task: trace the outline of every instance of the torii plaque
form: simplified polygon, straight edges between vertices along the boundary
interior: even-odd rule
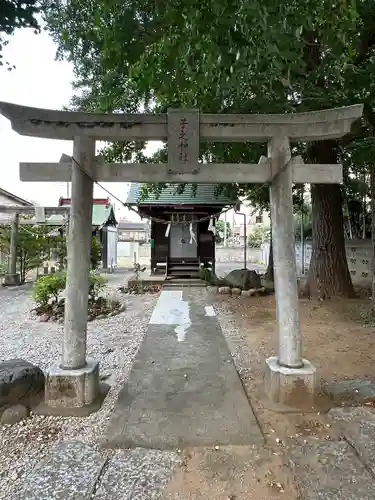
[[[270,115],[200,114],[198,110],[168,110],[168,114],[102,114],[56,111],[25,107],[7,103],[0,103],[0,113],[10,119],[14,130],[23,135],[74,141],[74,160],[70,163],[20,163],[20,178],[24,181],[72,182],[72,199],[68,251],[67,294],[62,365],[53,367],[47,375],[46,388],[46,403],[55,407],[60,406],[65,414],[72,408],[82,407],[89,411],[98,395],[98,363],[86,359],[87,297],[91,227],[88,223],[91,213],[93,178],[98,181],[116,182],[257,183],[270,182],[270,189],[278,339],[278,354],[266,361],[266,391],[273,401],[283,403],[288,402],[291,391],[302,386],[307,400],[313,397],[315,389],[315,368],[302,357],[301,336],[298,309],[297,279],[294,243],[292,183],[342,183],[342,165],[304,165],[300,157],[291,158],[290,142],[326,140],[341,137],[350,131],[351,124],[362,115],[362,105],[305,113]],[[101,158],[95,156],[95,140],[119,141],[144,140],[167,140],[170,148],[168,164],[105,164]],[[268,142],[268,158],[261,158],[258,164],[203,164],[198,162],[200,138],[212,142]],[[80,389],[80,398],[71,399],[57,390],[59,380],[68,378]],[[82,377],[89,381],[83,389]]]

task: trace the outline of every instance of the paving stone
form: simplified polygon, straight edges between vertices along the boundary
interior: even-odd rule
[[[156,450],[148,450],[137,448],[125,451],[121,450],[117,451],[115,455],[110,461],[100,481],[100,484],[94,496],[94,500],[158,500],[163,498],[164,490],[173,474],[173,470],[182,462],[176,453]]]
[[[302,441],[297,445],[291,448],[288,453],[289,465],[294,473],[299,484],[303,500],[375,500],[375,482],[373,477],[357,457],[355,452],[346,441],[322,441],[308,440],[306,443]]]
[[[25,478],[17,491],[10,495],[10,500],[61,500],[88,500],[90,499],[96,483],[106,461],[101,454],[86,444],[74,442],[63,442],[54,447],[40,465],[29,474]]]
[[[375,422],[375,408],[370,407],[366,406],[360,406],[356,407],[339,407],[333,408],[328,412],[328,416],[334,420],[339,421],[346,423]]]
[[[231,355],[216,316],[207,316],[203,299],[192,290],[184,291],[162,292],[149,324],[147,334],[138,352],[127,382],[119,394],[119,398],[112,414],[103,445],[109,447],[133,448],[174,449],[186,446],[245,445],[263,443],[264,439],[238,374],[233,363]],[[176,300],[177,294],[181,294],[180,300]]]
[[[353,408],[338,408],[332,409],[329,413],[330,417],[338,422],[346,439],[354,448],[365,465],[371,470],[375,478],[375,411],[373,408],[361,407]]]
[[[325,390],[330,397],[334,400],[348,400],[356,402],[363,402],[375,400],[375,385],[372,381],[359,379],[355,379],[353,380],[344,380],[337,382],[333,382],[326,385]]]

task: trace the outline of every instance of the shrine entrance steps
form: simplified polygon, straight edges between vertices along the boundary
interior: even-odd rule
[[[109,422],[104,445],[110,448],[126,448],[141,447],[157,449],[174,449],[189,446],[240,445],[263,443],[264,439],[234,364],[225,339],[222,333],[212,305],[202,302],[202,298],[207,296],[192,289],[162,291],[149,323],[148,331],[137,355],[128,380],[121,391],[116,405]]]
[[[151,275],[147,272],[140,274],[139,280],[132,278],[128,280],[128,286],[134,286],[141,281],[144,286],[149,285],[154,285],[161,286],[163,289],[168,288],[174,288],[182,290],[183,288],[190,287],[203,287],[207,286],[207,282],[197,277],[195,278],[183,278],[176,276],[170,277],[166,280],[166,276],[156,275]]]
[[[167,280],[175,277],[184,278],[199,278],[200,265],[198,258],[169,258],[167,264],[166,275],[167,273]]]

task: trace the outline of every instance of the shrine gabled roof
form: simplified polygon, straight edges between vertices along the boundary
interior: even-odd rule
[[[107,206],[101,205],[93,205],[92,212],[92,227],[101,227],[106,225],[108,221],[114,223],[112,224],[117,225],[117,221],[114,213],[113,206],[111,204]],[[60,226],[64,225],[66,221],[66,217],[61,214],[55,214],[57,215],[52,215],[46,219],[45,225],[54,226]],[[37,223],[34,217],[21,222],[22,224],[26,224],[30,225],[37,224]]]
[[[92,225],[95,226],[103,226],[111,219],[113,220],[116,225],[117,223],[116,218],[114,213],[113,206],[111,205],[106,206],[102,205],[93,205],[92,212]]]
[[[175,206],[180,205],[184,206],[189,205],[217,206],[234,205],[236,201],[222,194],[217,194],[217,185],[213,184],[197,184],[195,192],[193,188],[193,184],[187,184],[182,193],[176,193],[177,185],[168,186],[161,191],[159,196],[150,193],[146,198],[141,199],[141,193],[143,184],[139,183],[131,183],[129,192],[127,198],[126,203],[130,205],[147,206],[153,205],[156,206]]]

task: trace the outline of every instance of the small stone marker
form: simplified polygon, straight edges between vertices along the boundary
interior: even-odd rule
[[[168,171],[171,173],[181,173],[192,172],[197,169],[197,165],[199,156],[199,139],[200,135],[199,128],[199,109],[193,109],[185,110],[177,109],[168,109]]]

